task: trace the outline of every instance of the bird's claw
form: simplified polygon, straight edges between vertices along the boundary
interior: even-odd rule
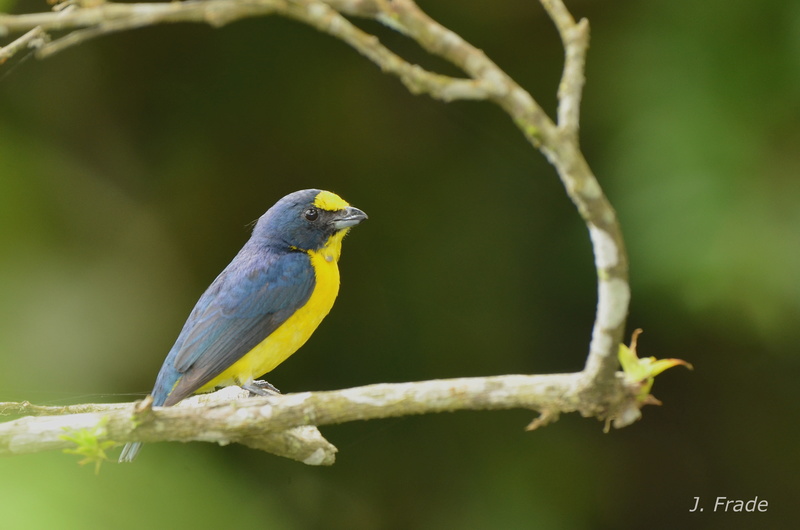
[[[248,390],[252,394],[258,396],[268,396],[282,393],[278,389],[267,381],[263,380],[256,380],[242,385],[242,389]]]

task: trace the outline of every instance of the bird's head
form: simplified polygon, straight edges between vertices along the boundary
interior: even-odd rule
[[[262,238],[305,251],[315,251],[325,246],[333,235],[343,236],[349,229],[367,218],[366,214],[359,209],[351,206],[335,193],[316,189],[307,189],[292,193],[282,198],[259,219],[253,231],[253,238]]]

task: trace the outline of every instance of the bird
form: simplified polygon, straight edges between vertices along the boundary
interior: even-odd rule
[[[343,239],[350,229],[368,218],[363,211],[352,206],[335,193],[317,189],[307,189],[294,192],[282,198],[257,220],[250,238],[230,263],[216,278],[198,300],[161,367],[152,392],[153,406],[172,406],[192,394],[211,391],[220,386],[237,385],[257,394],[264,394],[263,386],[273,386],[255,379],[272,370],[294,353],[306,342],[331,309],[338,294],[340,282],[338,263]],[[119,462],[132,462],[141,448],[141,442],[125,444]]]

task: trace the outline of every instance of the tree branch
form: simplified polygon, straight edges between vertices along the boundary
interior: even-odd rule
[[[519,408],[538,411],[542,416],[528,427],[532,429],[561,414],[576,411],[592,416],[595,404],[587,401],[583,387],[584,379],[580,373],[542,375],[512,375],[373,385],[333,391],[314,392],[247,398],[248,392],[236,387],[229,387],[214,393],[190,397],[174,407],[149,408],[148,404],[119,404],[91,405],[92,412],[53,411],[59,415],[29,416],[0,424],[0,456],[71,448],[74,443],[64,437],[65,432],[102,428],[98,438],[104,441],[177,442],[204,441],[224,445],[235,442],[312,465],[331,465],[337,450],[323,438],[315,426],[402,416],[466,410],[498,410]],[[0,413],[31,411],[29,404],[3,403]],[[638,410],[634,394],[629,392],[612,400]],[[36,408],[33,413],[51,412]]]
[[[240,404],[248,403],[249,392],[238,387],[229,387],[217,392],[192,397],[174,407],[155,410],[149,408],[148,402],[132,404],[92,404],[66,410],[57,406],[54,415],[30,416],[0,424],[0,456],[13,455],[72,448],[75,444],[64,436],[70,432],[100,430],[97,436],[100,441],[130,440],[135,441],[201,441],[214,442],[224,445],[234,442],[311,465],[330,465],[334,463],[336,448],[324,439],[316,427],[300,423],[280,429],[265,429],[258,431],[238,429],[244,418],[237,410]],[[21,411],[47,414],[43,407],[32,407],[27,403],[1,403],[0,415]],[[220,421],[218,410],[227,411],[228,419]],[[213,419],[209,424],[205,419],[206,414]]]
[[[196,440],[244,443],[310,463],[332,463],[335,449],[315,434],[309,435],[303,426],[455,410],[480,410],[522,408],[540,411],[541,416],[529,426],[534,429],[563,413],[576,411],[624,426],[638,418],[641,403],[634,398],[638,389],[619,378],[617,354],[622,338],[630,295],[627,256],[617,216],[580,151],[578,135],[585,60],[589,42],[589,25],[586,19],[576,22],[561,0],[539,0],[556,26],[565,49],[565,62],[558,90],[557,124],[544,111],[537,101],[483,52],[428,16],[411,0],[190,0],[182,2],[122,3],[68,0],[71,7],[57,12],[0,16],[0,35],[31,31],[41,45],[36,55],[44,57],[104,34],[164,23],[192,22],[220,26],[244,18],[276,14],[298,20],[345,42],[389,74],[397,76],[412,93],[425,93],[439,100],[473,99],[491,101],[505,111],[529,142],[550,160],[589,231],[598,279],[597,313],[584,371],[572,374],[486,377],[371,386],[330,392],[319,392],[201,405],[203,396],[186,400],[186,405],[168,409],[144,410],[134,413],[111,406],[100,412],[70,413],[69,418],[22,418],[0,426],[0,455],[67,447],[57,434],[65,427],[96,426],[102,417],[109,418],[105,439],[120,441]],[[347,16],[373,19],[413,40],[430,53],[445,59],[463,71],[465,78],[442,75],[408,62],[348,20]],[[4,404],[22,413],[39,413],[44,409],[27,404]],[[67,33],[47,43],[47,35],[55,31]],[[26,45],[22,36],[11,52]]]

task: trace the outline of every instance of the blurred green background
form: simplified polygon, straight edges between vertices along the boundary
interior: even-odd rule
[[[272,373],[269,380],[285,392],[341,388],[372,383],[497,374],[575,371],[584,363],[597,296],[588,235],[552,169],[497,108],[485,103],[441,103],[412,94],[346,46],[303,25],[274,17],[239,22],[218,30],[198,25],[163,26],[102,38],[40,62],[32,58],[0,69],[0,399],[52,404],[133,400],[143,397],[196,299],[248,238],[248,225],[282,195],[308,186],[334,190],[371,216],[347,238],[341,264],[343,287],[335,309],[302,351]],[[604,435],[601,423],[571,415],[538,432],[523,433],[531,412],[461,413],[324,427],[323,432],[341,451],[333,468],[313,468],[237,446],[149,444],[134,465],[106,464],[98,477],[71,456],[55,453],[0,459],[0,528],[254,528],[288,529],[458,528],[473,529],[795,528],[800,469],[797,389],[800,303],[800,2],[570,1],[569,6],[593,25],[581,129],[584,152],[621,218],[630,254],[633,298],[628,330],[642,326],[641,354],[687,359],[696,371],[675,369],[659,377],[653,391],[665,406],[645,408],[643,421]],[[563,51],[551,23],[535,0],[430,2],[420,6],[488,54],[553,113]],[[710,514],[716,496],[769,501],[767,514]],[[398,35],[361,21],[395,49],[428,66],[440,66]],[[4,2],[16,11],[45,10],[44,2]],[[688,513],[698,495],[708,504],[704,514]]]

